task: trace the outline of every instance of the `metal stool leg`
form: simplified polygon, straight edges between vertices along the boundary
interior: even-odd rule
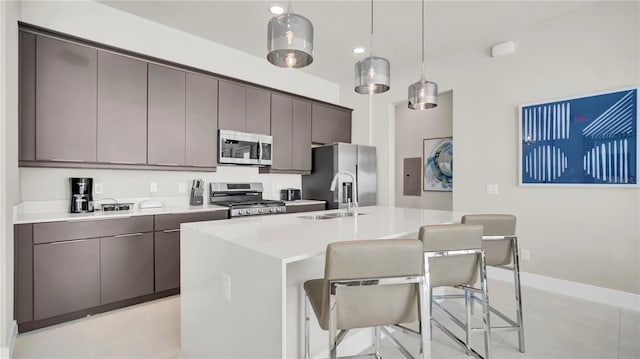
[[[381,357],[380,351],[381,347],[381,327],[377,326],[373,328],[375,355],[376,359]]]
[[[480,276],[481,286],[483,298],[483,321],[484,333],[485,355],[485,359],[489,359],[492,357],[491,342],[491,335],[490,312],[490,307],[488,290],[487,285],[487,275],[485,258],[484,251],[481,255],[481,271]]]
[[[524,331],[523,322],[522,305],[522,301],[520,281],[519,258],[518,251],[517,240],[518,239],[514,238],[512,248],[513,253],[514,273],[514,282],[515,292],[516,306],[516,310],[518,329],[518,336],[519,350],[522,354],[525,352]]]
[[[305,339],[304,358],[306,359],[310,359],[310,328],[309,305],[309,301],[308,297],[305,292],[304,305],[304,323],[305,327],[304,330]]]
[[[465,354],[470,355],[471,351],[470,350],[470,342],[471,320],[471,308],[470,304],[474,301],[471,297],[471,291],[467,290],[465,290],[465,301],[466,315],[465,338],[466,346],[467,344],[467,350]]]

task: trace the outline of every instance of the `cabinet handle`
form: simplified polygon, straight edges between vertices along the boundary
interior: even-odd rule
[[[68,220],[64,221],[67,223],[86,222],[100,221],[103,220],[116,219],[114,218],[88,218],[88,219]],[[118,216],[117,219],[124,219],[131,218],[131,216]]]
[[[52,158],[51,161],[64,162],[85,162],[85,160],[69,159],[58,159]]]
[[[131,237],[135,236],[139,236],[143,234],[143,233],[140,232],[140,233],[125,234],[119,235],[114,236],[114,238]]]
[[[75,243],[88,241],[90,239],[78,239],[80,240],[62,241],[61,241],[49,243],[51,245],[57,245],[62,244]]]
[[[162,232],[167,233],[178,232],[180,231],[179,227],[178,229],[165,230]]]
[[[182,166],[182,165],[174,163],[157,163],[154,165],[167,166]]]
[[[213,165],[204,165],[192,164],[188,166],[195,167],[212,168],[216,166]]]

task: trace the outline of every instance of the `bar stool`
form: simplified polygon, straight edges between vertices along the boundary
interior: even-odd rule
[[[422,315],[427,313],[424,284],[424,275],[422,265],[423,246],[420,241],[413,239],[390,239],[386,240],[365,240],[331,243],[327,246],[324,278],[311,280],[304,282],[305,300],[305,359],[309,358],[309,344],[310,304],[322,329],[329,331],[329,352],[332,359],[337,358],[337,347],[350,329],[374,327],[375,353],[367,355],[380,358],[380,334],[383,330],[390,338],[395,346],[406,356],[411,357],[408,352],[386,329],[380,327],[400,323],[406,323],[418,320],[418,312]],[[424,334],[420,340],[421,358],[429,357],[430,346]],[[425,318],[421,323],[427,323]]]
[[[491,328],[496,329],[518,330],[518,334],[519,352],[525,353],[525,347],[523,321],[522,302],[520,280],[520,274],[517,237],[515,236],[516,220],[516,216],[505,214],[475,214],[473,215],[464,215],[461,222],[464,224],[475,224],[482,225],[484,228],[482,245],[485,252],[487,265],[512,271],[514,276],[514,285],[516,305],[516,319],[515,321],[491,306],[490,311],[494,313],[510,325]]]
[[[483,227],[479,225],[456,224],[432,225],[422,226],[419,231],[419,238],[424,244],[424,257],[425,279],[430,289],[441,287],[454,287],[465,290],[466,293],[476,292],[482,294],[483,314],[483,322],[485,353],[484,358],[489,359],[491,355],[491,340],[489,310],[489,299],[487,287],[485,257],[482,247],[482,241]],[[433,299],[430,294],[430,307],[436,306],[444,312],[451,320],[465,331],[465,340],[462,340],[435,318],[434,319],[432,311],[430,324],[434,324],[442,331],[465,350],[467,354],[480,359],[484,357],[471,347],[469,335],[471,328],[471,317],[470,306],[466,305],[466,323],[464,323]],[[480,288],[472,287],[480,276]],[[467,295],[467,305],[471,298]]]

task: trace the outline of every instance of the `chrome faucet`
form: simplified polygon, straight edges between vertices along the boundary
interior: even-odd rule
[[[330,189],[333,192],[335,192],[337,183],[337,180],[340,175],[347,175],[351,177],[353,182],[352,183],[352,189],[353,205],[355,209],[356,215],[358,210],[357,195],[357,183],[356,176],[352,173],[348,171],[338,171],[334,176],[331,182]],[[339,201],[341,200],[340,198]]]

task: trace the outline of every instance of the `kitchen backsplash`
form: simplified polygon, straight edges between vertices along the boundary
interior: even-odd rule
[[[280,188],[301,188],[301,175],[293,174],[258,174],[258,167],[248,166],[218,166],[216,173],[201,172],[121,170],[90,169],[50,168],[38,168],[24,167],[20,168],[21,194],[21,201],[47,201],[68,200],[69,196],[68,177],[92,177],[94,181],[94,201],[106,198],[120,199],[124,198],[175,197],[189,197],[192,180],[196,178],[202,178],[207,184],[205,195],[208,194],[208,182],[258,182],[263,183],[264,189],[263,197],[269,199],[279,199]],[[157,192],[151,194],[149,185],[154,181],[157,185]],[[96,184],[103,184],[103,193],[95,193]],[[179,192],[181,182],[185,185],[185,192]]]

